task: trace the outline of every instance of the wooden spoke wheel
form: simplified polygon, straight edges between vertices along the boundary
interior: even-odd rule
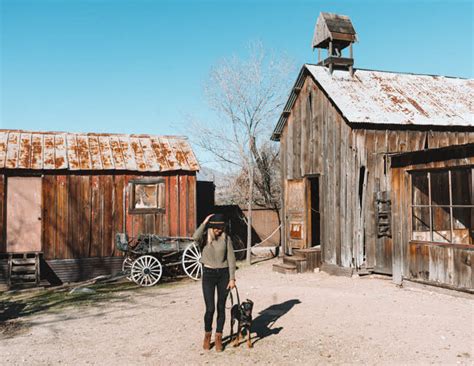
[[[198,280],[202,275],[202,264],[200,263],[201,253],[199,248],[194,242],[184,250],[182,258],[182,265],[185,272],[191,279]]]
[[[131,281],[132,280],[131,275],[131,268],[133,263],[133,259],[129,257],[126,257],[123,262],[122,265],[122,271],[126,278]]]
[[[162,266],[159,260],[153,256],[149,255],[143,255],[136,259],[133,263],[131,269],[131,278],[137,285],[144,286],[152,286],[156,284],[160,279],[163,271]]]

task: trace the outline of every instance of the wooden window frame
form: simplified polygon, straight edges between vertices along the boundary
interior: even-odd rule
[[[131,180],[129,183],[129,213],[134,214],[146,214],[165,213],[165,202],[166,196],[161,198],[161,195],[166,195],[166,191],[165,180],[162,178],[143,178]],[[152,185],[157,184],[157,203],[156,201],[157,207],[155,208],[135,208],[135,189],[137,185]],[[163,189],[160,189],[160,184],[163,184]]]
[[[468,166],[464,167],[455,167],[432,170],[419,170],[410,172],[410,179],[411,191],[413,191],[413,178],[415,174],[426,173],[428,182],[428,205],[417,205],[413,203],[413,194],[410,198],[411,202],[410,221],[411,242],[419,242],[437,244],[469,246],[469,247],[473,247],[474,243],[470,244],[454,242],[454,225],[453,208],[470,208],[474,211],[474,204],[468,205],[453,205],[452,176],[452,172],[456,170],[465,170],[470,171],[471,177],[471,196],[474,195],[474,167]],[[444,207],[449,209],[450,230],[450,238],[449,242],[439,242],[434,240],[433,208],[437,207]],[[432,201],[432,197],[431,174],[433,173],[448,172],[448,185],[449,205],[434,205]],[[420,208],[429,208],[429,225],[430,239],[429,241],[413,239],[413,213],[413,209],[417,207]],[[468,230],[473,231],[472,221]]]

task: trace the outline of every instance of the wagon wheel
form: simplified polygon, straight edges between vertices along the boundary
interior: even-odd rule
[[[199,248],[194,242],[184,250],[182,258],[182,265],[185,272],[191,279],[197,280],[201,277],[202,273],[202,264],[200,263],[201,253]]]
[[[152,286],[156,284],[160,279],[162,274],[162,266],[158,259],[150,255],[143,255],[136,259],[133,263],[131,269],[131,279],[137,284],[141,286]]]
[[[125,276],[126,274],[126,278],[131,281],[132,280],[131,275],[131,268],[133,263],[133,259],[129,257],[126,257],[123,262],[122,265],[122,272]]]

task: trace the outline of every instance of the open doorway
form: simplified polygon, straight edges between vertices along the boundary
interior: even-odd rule
[[[319,183],[319,177],[309,177],[310,201],[311,205],[310,209],[310,213],[311,235],[311,241],[310,246],[314,247],[320,245],[321,235],[321,226],[320,206]]]

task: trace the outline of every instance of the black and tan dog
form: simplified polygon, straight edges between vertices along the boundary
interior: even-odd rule
[[[234,339],[233,346],[236,347],[239,345],[242,334],[244,330],[246,332],[247,344],[248,348],[252,348],[251,335],[252,316],[253,302],[248,299],[240,304],[236,304],[232,306],[231,311],[231,340]],[[238,324],[237,327],[237,332],[234,337],[234,324],[236,320]]]

